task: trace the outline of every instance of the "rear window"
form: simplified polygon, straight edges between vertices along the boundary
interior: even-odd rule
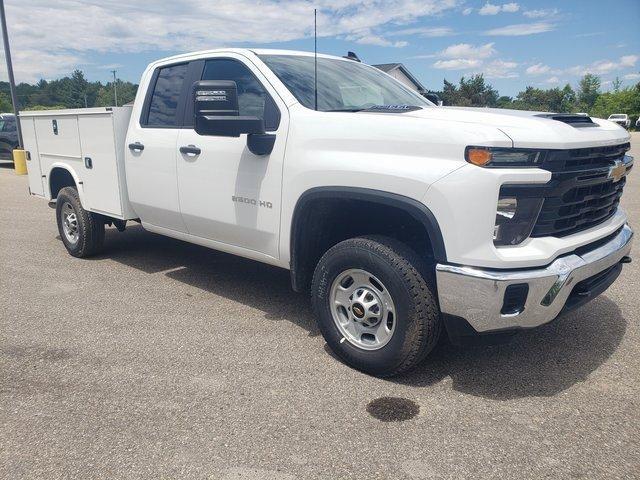
[[[184,80],[187,72],[188,64],[182,64],[160,68],[155,84],[153,93],[150,104],[147,125],[160,127],[173,126],[177,125],[176,118],[178,103]]]

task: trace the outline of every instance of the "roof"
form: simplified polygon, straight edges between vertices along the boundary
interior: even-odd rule
[[[415,85],[418,90],[422,92],[426,92],[427,90],[416,77],[413,76],[405,66],[401,63],[389,63],[385,64],[372,65],[385,73],[388,73],[394,70],[398,69]]]
[[[388,72],[393,70],[402,65],[401,63],[386,63],[388,64],[384,64],[372,65],[375,67],[384,72]]]

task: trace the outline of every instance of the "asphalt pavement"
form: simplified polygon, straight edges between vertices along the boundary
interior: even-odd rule
[[[519,335],[508,345],[462,349],[442,344],[415,372],[389,380],[376,379],[348,368],[330,354],[313,321],[307,296],[290,291],[288,272],[146,232],[136,225],[121,233],[112,228],[107,230],[105,254],[89,260],[74,259],[66,253],[58,236],[53,212],[44,201],[29,197],[26,177],[18,177],[7,163],[0,168],[0,478],[96,478],[329,479],[354,478],[415,479],[640,478],[640,241],[636,241],[632,254],[638,260],[625,267],[619,280],[600,298],[549,325]],[[632,171],[622,200],[633,227],[640,228],[640,171]],[[633,149],[640,160],[640,134],[633,134]]]

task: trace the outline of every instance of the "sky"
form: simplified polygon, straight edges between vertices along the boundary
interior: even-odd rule
[[[318,52],[342,56],[352,50],[367,64],[402,62],[429,90],[441,90],[444,79],[457,82],[460,77],[481,72],[502,95],[515,95],[529,85],[542,88],[576,84],[581,76],[588,72],[601,76],[604,91],[617,76],[628,86],[640,82],[640,0],[488,1],[456,0],[302,0],[220,1],[172,0],[150,1],[120,0],[85,1],[71,0],[5,0],[8,26],[15,75],[17,83],[59,78],[79,67],[90,80],[110,81],[114,68],[119,78],[137,83],[146,65],[156,59],[184,52],[229,46],[313,50],[313,9],[318,8]],[[8,77],[2,57],[0,80]]]

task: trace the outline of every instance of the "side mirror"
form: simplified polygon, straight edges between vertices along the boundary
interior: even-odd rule
[[[194,130],[200,135],[238,137],[242,134],[248,134],[247,145],[250,151],[256,155],[267,155],[272,152],[276,138],[275,134],[269,134],[265,133],[264,119],[253,116],[239,116],[237,88],[236,82],[223,80],[205,80],[196,82],[193,86],[194,114]]]
[[[236,82],[219,80],[196,81],[193,86],[194,112],[195,117],[194,126],[196,132],[201,135],[238,137],[242,134],[265,134],[264,123],[262,119],[254,116],[239,116],[238,98]]]

